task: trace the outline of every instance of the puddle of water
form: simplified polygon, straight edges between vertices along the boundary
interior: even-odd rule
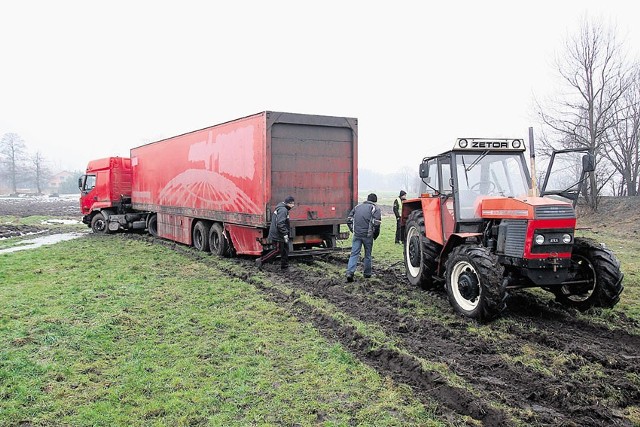
[[[38,238],[22,241],[20,246],[13,247],[0,250],[0,254],[13,252],[30,249],[34,249],[45,245],[49,245],[64,241],[79,238],[87,233],[71,232],[73,233],[66,233],[43,236]]]
[[[67,225],[72,224],[78,224],[81,222],[77,220],[73,220],[53,219],[49,219],[41,222],[41,224],[45,225],[48,224],[63,224]]]

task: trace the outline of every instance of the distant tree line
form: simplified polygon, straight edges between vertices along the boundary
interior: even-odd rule
[[[5,187],[9,188],[12,194],[17,194],[20,189],[29,189],[35,191],[36,194],[42,194],[47,189],[52,173],[44,156],[38,150],[34,153],[29,152],[25,143],[19,135],[15,133],[5,133],[0,141],[0,182]],[[82,173],[80,172],[61,183],[56,190],[60,193],[68,193],[77,192],[77,177]]]
[[[638,196],[640,192],[640,68],[637,59],[630,59],[625,43],[617,39],[615,29],[584,18],[577,34],[567,38],[563,52],[555,59],[560,86],[547,100],[541,101],[536,100],[537,112],[541,120],[542,134],[538,154],[549,155],[553,149],[586,148],[596,156],[596,169],[582,185],[581,193],[589,207],[596,211],[600,195],[629,196]]]

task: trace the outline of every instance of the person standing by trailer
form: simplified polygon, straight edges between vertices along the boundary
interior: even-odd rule
[[[271,241],[275,243],[275,247],[264,255],[256,260],[256,264],[260,269],[264,263],[270,261],[280,254],[281,260],[281,269],[287,269],[289,266],[288,260],[289,250],[290,224],[289,215],[289,210],[293,208],[295,204],[295,200],[292,196],[288,196],[285,200],[277,205],[272,216],[268,237]]]
[[[403,190],[401,190],[398,197],[395,200],[393,206],[393,211],[396,218],[396,227],[395,244],[404,243],[404,234],[402,231],[401,223],[402,209],[402,203],[406,198],[406,192]]]
[[[368,196],[366,201],[358,205],[352,209],[347,219],[347,224],[353,235],[351,253],[346,272],[346,280],[352,283],[362,247],[364,246],[364,269],[363,273],[365,278],[370,278],[372,275],[372,253],[373,243],[380,233],[381,217],[381,212],[375,203],[377,202],[377,195],[371,192]]]

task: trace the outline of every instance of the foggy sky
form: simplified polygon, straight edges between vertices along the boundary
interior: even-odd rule
[[[414,170],[422,157],[450,149],[456,137],[528,137],[528,126],[538,126],[533,109],[533,96],[546,96],[557,83],[553,57],[563,51],[563,41],[576,30],[584,15],[618,26],[618,34],[636,52],[640,36],[636,26],[640,10],[637,1],[466,1],[439,4],[414,1],[382,2],[360,1],[184,2],[117,1],[105,2],[61,1],[1,2],[0,38],[0,136],[8,132],[20,134],[30,151],[40,150],[55,169],[83,170],[90,159],[114,155],[127,156],[131,147],[267,110],[354,117],[359,119],[359,167],[389,173],[409,166]]]

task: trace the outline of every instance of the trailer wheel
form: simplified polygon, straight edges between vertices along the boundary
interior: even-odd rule
[[[449,300],[454,309],[465,316],[482,321],[486,321],[497,317],[505,308],[506,289],[503,283],[503,277],[504,267],[498,263],[497,257],[490,252],[488,248],[473,245],[462,245],[453,249],[446,262],[446,283]]]
[[[226,237],[225,238],[223,227],[218,223],[214,223],[211,227],[209,234],[209,241],[210,249],[211,253],[220,256],[229,256],[229,246]]]
[[[197,221],[193,229],[192,236],[193,245],[197,250],[202,251],[209,251],[209,237],[210,225],[203,221]]]
[[[623,289],[622,280],[624,276],[620,269],[620,263],[613,253],[592,239],[576,238],[572,252],[570,272],[567,280],[568,284],[562,285],[559,289],[554,291],[557,301],[566,306],[575,308],[582,311],[594,307],[610,308],[616,305]]]
[[[99,212],[92,217],[91,224],[91,228],[94,233],[99,234],[109,234],[110,232],[107,222],[103,213]]]
[[[406,231],[404,246],[403,250],[406,275],[410,283],[418,286],[424,289],[430,289],[435,288],[437,284],[434,279],[437,271],[437,258],[441,250],[440,246],[426,237],[424,217],[422,210],[415,210],[409,215],[405,229]]]
[[[154,237],[158,237],[157,218],[157,214],[151,214],[148,220],[148,222],[147,226],[149,234]]]

